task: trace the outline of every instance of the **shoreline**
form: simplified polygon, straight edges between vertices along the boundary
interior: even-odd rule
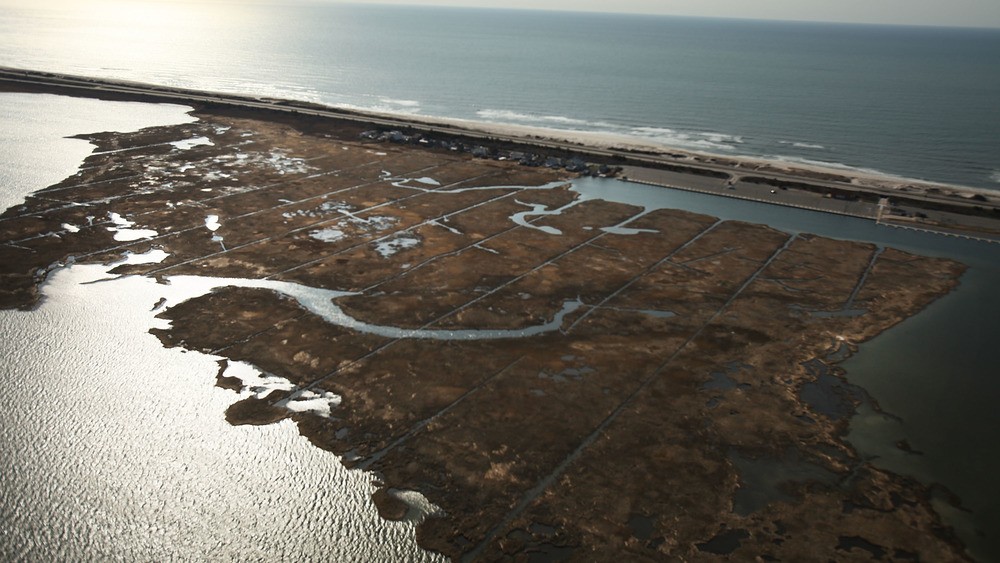
[[[766,166],[785,174],[802,176],[808,179],[810,175],[818,174],[845,177],[857,186],[887,189],[897,189],[908,185],[920,189],[937,188],[954,192],[955,196],[981,194],[985,196],[1000,196],[1000,191],[983,188],[938,182],[851,167],[815,164],[785,160],[778,156],[771,158],[749,155],[705,152],[641,140],[612,133],[540,127],[507,123],[426,116],[418,114],[366,112],[374,116],[407,120],[417,124],[436,126],[444,125],[466,129],[470,131],[525,138],[527,142],[543,140],[578,144],[582,149],[591,148],[634,152],[639,155],[647,154],[651,156],[672,157],[679,163],[696,164],[714,164],[742,170],[757,170]]]
[[[515,558],[558,548],[585,558],[697,558],[704,552],[794,559],[794,553],[851,551],[854,536],[883,549],[962,561],[962,547],[930,504],[931,490],[866,463],[839,436],[853,403],[848,393],[831,406],[810,394],[823,381],[803,363],[815,360],[832,368],[857,343],[871,338],[955,288],[964,266],[950,259],[924,257],[867,243],[783,232],[764,225],[664,207],[652,210],[627,200],[582,197],[567,186],[531,189],[567,180],[569,173],[438,149],[374,144],[358,138],[356,125],[338,131],[316,120],[254,119],[229,111],[197,111],[198,123],[133,132],[84,135],[97,146],[78,174],[38,193],[27,212],[10,213],[3,223],[10,282],[34,283],[47,265],[65,260],[102,264],[159,249],[160,261],[123,264],[112,272],[159,278],[185,275],[278,280],[351,293],[337,302],[353,319],[405,328],[507,330],[542,324],[574,298],[588,305],[565,318],[560,330],[524,339],[446,341],[386,337],[331,324],[265,288],[229,287],[158,311],[169,326],[155,331],[162,344],[246,362],[293,382],[295,394],[332,393],[342,398],[334,418],[301,412],[285,413],[316,446],[343,455],[346,466],[380,471],[379,489],[418,491],[444,511],[417,527],[420,546],[459,559]],[[283,404],[292,396],[281,392],[229,412],[243,422]],[[757,476],[773,467],[789,469],[781,489]],[[154,234],[139,241],[114,238],[131,225]],[[852,488],[833,486],[842,476]]]
[[[317,118],[348,122],[386,132],[402,131],[416,140],[445,137],[467,142],[467,148],[506,149],[530,148],[544,156],[578,157],[593,162],[615,166],[631,166],[678,171],[697,176],[725,175],[729,185],[741,182],[817,193],[826,197],[867,202],[871,204],[898,205],[897,217],[909,218],[905,222],[921,223],[925,230],[947,233],[955,230],[976,235],[1000,236],[1000,191],[930,182],[870,173],[752,157],[715,154],[670,147],[606,133],[572,131],[517,125],[403,114],[391,114],[333,107],[310,102],[214,92],[0,67],[0,90],[37,91],[114,100],[183,103],[202,109],[217,111],[221,107],[253,111],[262,111],[306,119]],[[945,219],[928,216],[927,210],[945,212]],[[769,198],[766,202],[783,206],[782,198]],[[659,184],[665,187],[688,189],[684,186]],[[878,220],[880,215],[857,215]],[[735,196],[722,190],[718,195]],[[818,206],[817,210],[826,212],[825,206]]]

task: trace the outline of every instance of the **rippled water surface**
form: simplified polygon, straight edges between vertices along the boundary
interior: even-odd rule
[[[182,300],[179,289],[141,277],[109,278],[103,265],[77,265],[55,271],[43,286],[43,302],[33,311],[0,311],[0,561],[36,561],[430,561],[437,557],[415,547],[413,522],[392,523],[380,519],[370,501],[372,474],[346,470],[335,455],[312,447],[289,420],[269,426],[230,426],[224,419],[225,408],[240,398],[236,393],[214,387],[219,358],[163,347],[148,329],[162,325],[152,310],[161,297]],[[43,151],[46,139],[63,160],[48,170],[24,164],[11,184],[11,160],[3,160],[4,188],[36,189],[72,173],[80,162],[71,162],[60,141],[62,135],[187,121],[186,108],[127,104],[125,120],[122,105],[65,98],[0,94],[5,149],[20,134],[36,139]],[[85,155],[93,148],[83,141],[74,141]]]
[[[272,426],[229,426],[222,414],[238,395],[213,386],[219,358],[164,347],[147,330],[156,324],[152,306],[171,289],[146,278],[132,277],[88,283],[106,277],[106,267],[77,265],[57,271],[44,286],[45,299],[36,311],[0,311],[0,334],[3,356],[3,392],[0,396],[0,499],[4,532],[0,560],[24,558],[32,561],[135,560],[433,560],[414,545],[412,524],[381,521],[370,501],[372,474],[345,470],[336,456],[311,446],[288,420]]]
[[[53,184],[75,173],[80,164],[93,150],[93,146],[84,140],[67,138],[74,135],[107,131],[132,131],[153,123],[164,125],[185,123],[195,120],[186,113],[192,108],[169,104],[146,104],[130,102],[108,102],[42,94],[0,93],[0,123],[6,124],[0,130],[0,212],[23,202],[24,196],[36,190]]]

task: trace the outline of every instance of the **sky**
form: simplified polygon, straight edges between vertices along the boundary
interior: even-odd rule
[[[374,0],[299,0],[304,1],[424,5],[607,12],[752,19],[842,22],[884,24],[1000,28],[1000,0]],[[79,0],[0,0],[0,5],[48,5],[52,7],[86,3]],[[282,2],[286,0],[145,0],[169,3],[197,2],[237,6],[244,3],[259,3]]]
[[[1000,28],[1000,0],[725,0],[389,0],[382,3],[463,6],[639,13],[692,16],[868,23],[912,25],[961,26]]]

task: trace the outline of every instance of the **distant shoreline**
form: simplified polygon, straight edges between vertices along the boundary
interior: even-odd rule
[[[545,156],[569,159],[575,157],[594,163],[667,171],[693,177],[718,178],[725,189],[706,190],[721,195],[801,208],[778,197],[754,197],[731,188],[750,185],[812,193],[828,198],[862,203],[870,208],[859,212],[833,210],[830,205],[811,206],[817,210],[893,221],[945,233],[954,231],[987,235],[987,241],[1000,234],[1000,191],[948,185],[823,167],[745,157],[736,157],[683,150],[603,133],[574,132],[517,125],[359,111],[300,101],[220,93],[0,67],[0,91],[44,92],[112,100],[186,104],[207,111],[240,109],[296,117],[334,120],[381,131],[403,130],[409,139],[448,138],[461,140],[465,148],[481,147],[486,153],[527,148]],[[703,189],[646,179],[645,183],[698,191]],[[874,212],[874,205],[887,210]]]

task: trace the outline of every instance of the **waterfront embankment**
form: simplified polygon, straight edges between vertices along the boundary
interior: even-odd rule
[[[928,183],[843,170],[694,152],[597,133],[575,132],[502,124],[357,111],[301,101],[203,91],[0,67],[0,88],[22,91],[40,91],[117,100],[184,103],[197,107],[283,114],[299,119],[317,119],[369,129],[402,132],[394,138],[420,144],[428,139],[451,139],[456,146],[485,158],[529,150],[540,157],[534,164],[557,166],[574,159],[617,167],[629,167],[628,178],[640,182],[774,204],[869,218],[887,225],[1000,242],[1000,192]]]

